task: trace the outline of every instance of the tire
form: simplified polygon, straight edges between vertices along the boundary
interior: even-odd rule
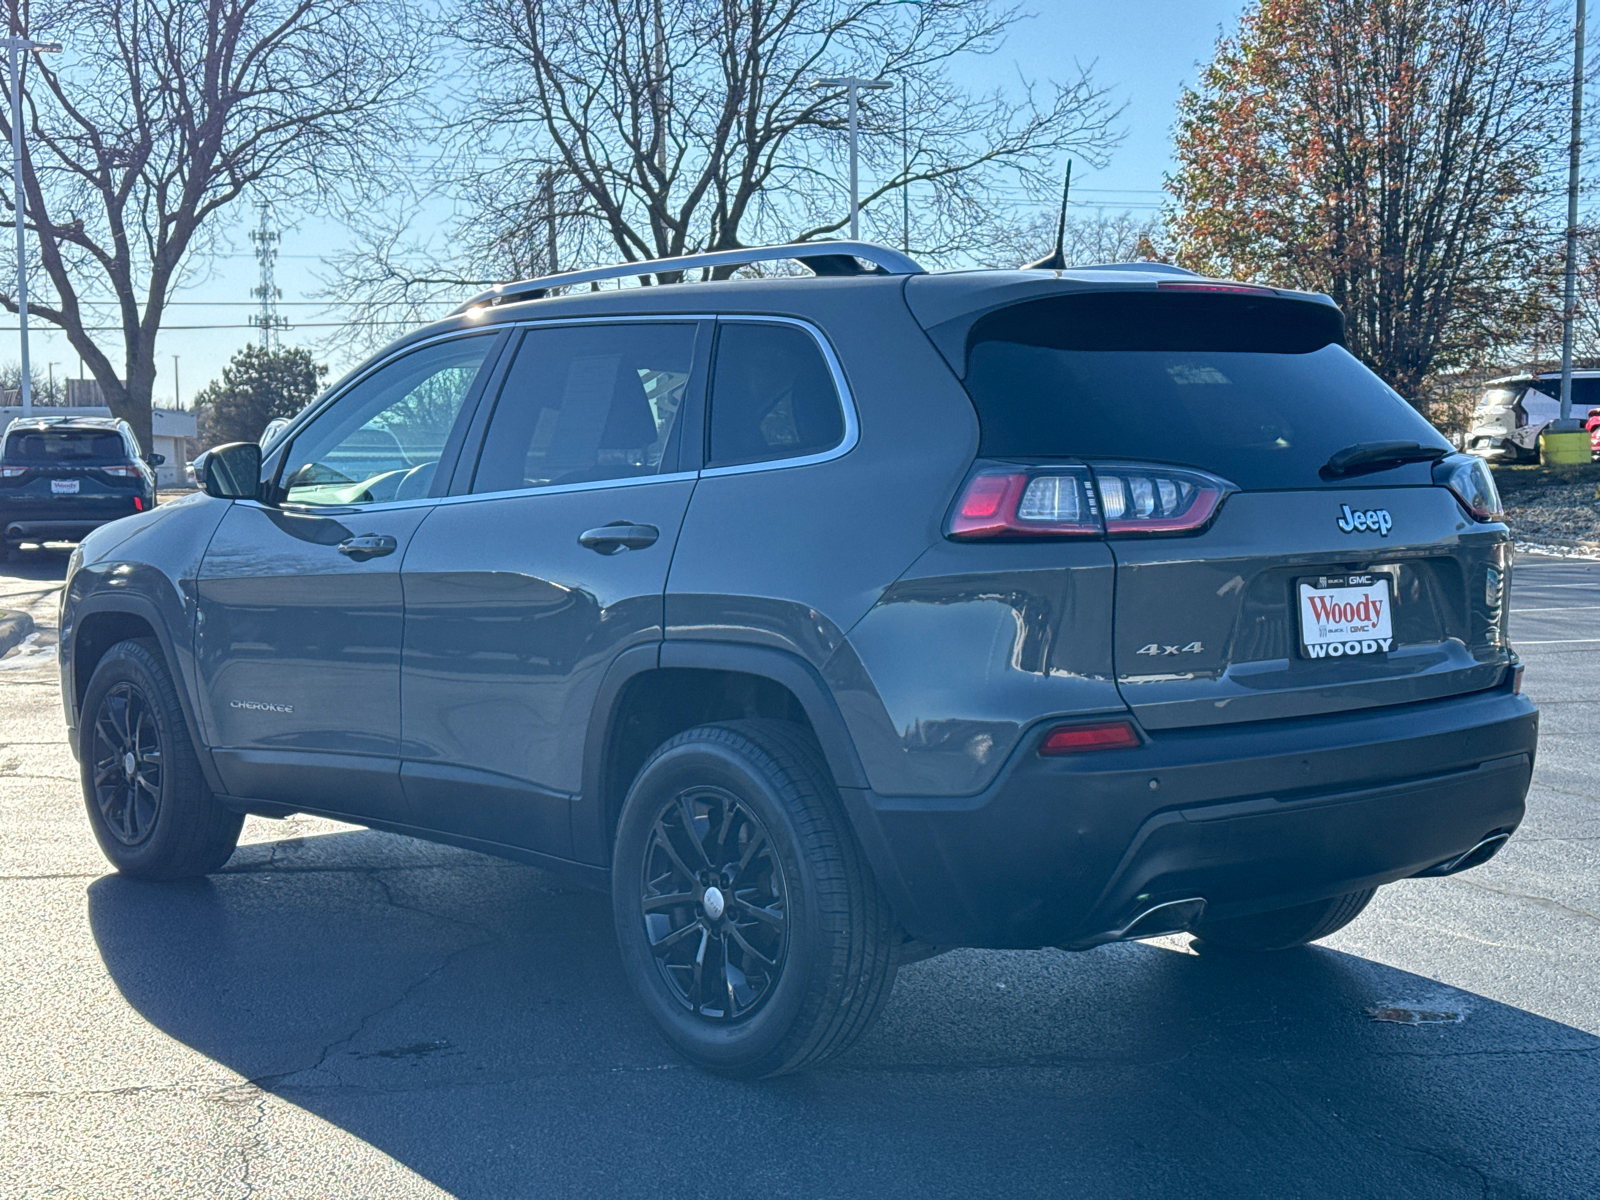
[[[1365,908],[1377,889],[1367,889],[1330,899],[1294,907],[1209,923],[1202,921],[1192,931],[1207,947],[1250,952],[1272,952],[1301,946],[1328,936],[1353,921]]]
[[[738,1078],[764,1078],[812,1066],[846,1050],[870,1027],[892,990],[903,936],[857,846],[820,750],[805,730],[785,721],[751,720],[696,727],[665,742],[646,762],[631,786],[618,823],[612,874],[614,917],[624,968],[645,1006],[675,1050],[700,1067]]]
[[[172,880],[202,875],[219,869],[235,850],[244,818],[219,806],[203,779],[170,673],[155,643],[127,639],[112,646],[96,666],[85,693],[81,719],[79,757],[84,796],[91,827],[104,855],[120,873],[141,879]]]

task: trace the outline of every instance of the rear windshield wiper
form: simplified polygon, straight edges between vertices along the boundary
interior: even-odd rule
[[[1453,452],[1449,448],[1425,445],[1412,441],[1358,442],[1334,453],[1320,471],[1326,477],[1338,477],[1369,470],[1378,470],[1413,462],[1434,462]]]

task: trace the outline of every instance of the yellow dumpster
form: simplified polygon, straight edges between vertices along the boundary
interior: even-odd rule
[[[1591,443],[1589,431],[1581,430],[1570,432],[1542,432],[1539,437],[1540,461],[1544,465],[1588,464],[1591,460]]]

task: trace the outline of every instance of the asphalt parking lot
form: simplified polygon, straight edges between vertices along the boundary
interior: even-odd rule
[[[1258,959],[1198,953],[1183,936],[1086,952],[958,952],[904,968],[884,1019],[853,1054],[821,1071],[754,1085],[725,1082],[684,1067],[655,1035],[619,972],[605,899],[523,866],[317,820],[249,821],[244,845],[221,874],[184,885],[146,885],[109,874],[87,830],[61,719],[53,662],[54,605],[66,553],[39,552],[0,567],[0,606],[31,610],[40,631],[0,666],[0,1195],[77,1197],[752,1196],[1595,1197],[1600,1184],[1600,563],[1523,558],[1514,577],[1512,636],[1528,663],[1526,689],[1543,707],[1542,745],[1526,823],[1498,859],[1461,877],[1391,885],[1357,922],[1319,946]]]

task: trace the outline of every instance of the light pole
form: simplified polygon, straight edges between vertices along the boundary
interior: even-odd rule
[[[10,72],[13,167],[13,197],[16,214],[17,268],[18,277],[17,294],[21,356],[21,377],[20,390],[23,413],[29,413],[32,408],[28,334],[25,245],[25,185],[23,179],[23,142],[21,93],[22,55],[30,50],[36,53],[59,53],[63,49],[59,43],[38,42],[21,35],[12,35],[0,41],[7,48]]]
[[[862,90],[881,90],[893,87],[890,81],[879,79],[869,79],[852,76],[830,76],[817,79],[812,86],[816,88],[844,88],[847,92],[850,165],[850,240],[859,240],[858,123],[858,93]]]
[[[53,379],[53,368],[56,362],[52,361],[47,364],[48,379],[47,394],[50,398],[51,403],[55,403],[55,397]]]
[[[1576,262],[1578,210],[1580,175],[1583,74],[1586,0],[1577,0],[1574,47],[1574,73],[1572,103],[1565,275],[1562,363],[1560,395],[1560,430],[1567,432],[1579,430],[1580,426],[1571,420],[1573,324],[1576,304]]]
[[[173,354],[174,366],[174,408],[181,411],[181,397],[179,379],[179,355]]]

